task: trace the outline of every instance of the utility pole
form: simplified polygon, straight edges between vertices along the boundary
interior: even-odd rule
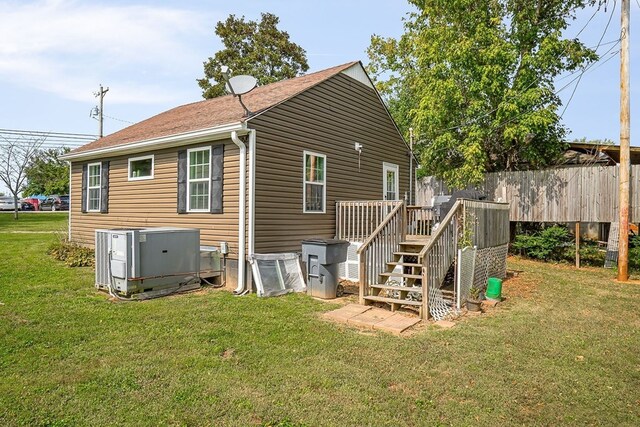
[[[99,92],[96,92],[94,96],[99,97],[100,100],[98,113],[99,131],[99,137],[102,138],[103,136],[103,101],[104,97],[109,90],[109,88],[104,89],[101,83],[99,87]]]
[[[629,280],[628,267],[628,232],[629,228],[630,164],[630,96],[629,61],[629,44],[630,40],[629,33],[630,0],[621,0],[621,40],[620,63],[620,156],[619,179],[619,237],[618,260],[618,281],[625,281]]]

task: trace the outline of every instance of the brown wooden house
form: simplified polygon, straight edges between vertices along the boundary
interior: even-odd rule
[[[218,245],[222,240],[230,244],[228,280],[242,290],[249,270],[243,267],[251,254],[300,251],[302,239],[317,236],[329,238],[336,236],[336,202],[352,200],[398,200],[404,197],[409,185],[409,150],[360,62],[352,62],[322,71],[256,88],[241,98],[252,114],[246,115],[237,99],[230,95],[177,107],[74,150],[64,157],[71,163],[69,231],[71,241],[93,246],[95,229],[130,227],[176,226],[200,228],[202,244]]]

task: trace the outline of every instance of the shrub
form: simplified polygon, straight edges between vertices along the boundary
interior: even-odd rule
[[[603,267],[605,259],[606,254],[606,250],[598,248],[597,243],[586,242],[581,245],[580,250],[580,260],[581,264],[599,267]],[[575,254],[575,246],[574,248],[574,256]]]
[[[94,255],[94,250],[81,246],[76,243],[70,242],[66,239],[62,239],[53,243],[49,247],[47,253],[56,259],[64,262],[68,267],[93,267],[95,258]]]
[[[571,246],[571,242],[572,238],[568,231],[565,227],[554,225],[554,226],[545,228],[532,234],[523,234],[517,235],[512,246],[513,249],[518,251],[523,255],[535,259],[549,261],[560,261],[566,258],[567,248]]]

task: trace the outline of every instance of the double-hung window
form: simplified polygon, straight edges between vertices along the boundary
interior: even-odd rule
[[[211,157],[211,151],[210,147],[192,149],[188,150],[188,169],[187,196],[188,206],[187,208],[189,212],[208,212],[210,208],[210,195],[211,173],[210,161]]]
[[[100,205],[101,201],[101,176],[102,172],[101,167],[101,163],[92,163],[87,166],[88,170],[87,177],[87,210],[91,212],[99,212],[101,207]]]
[[[303,212],[308,213],[325,213],[326,197],[326,157],[325,155],[304,151],[304,176],[303,199]]]

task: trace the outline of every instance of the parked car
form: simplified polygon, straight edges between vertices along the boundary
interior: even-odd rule
[[[69,195],[53,195],[48,197],[40,205],[40,210],[44,211],[48,210],[53,211],[69,210]]]
[[[31,203],[26,201],[21,201],[20,204],[20,210],[23,211],[34,211],[36,210],[35,206]]]
[[[0,197],[0,211],[13,211],[14,209],[14,201],[12,197]]]
[[[32,205],[33,205],[35,211],[40,210],[39,207],[41,201],[39,198],[35,197],[27,197],[22,199],[23,202],[26,202]],[[45,196],[43,199],[43,201],[45,197],[46,198]]]

